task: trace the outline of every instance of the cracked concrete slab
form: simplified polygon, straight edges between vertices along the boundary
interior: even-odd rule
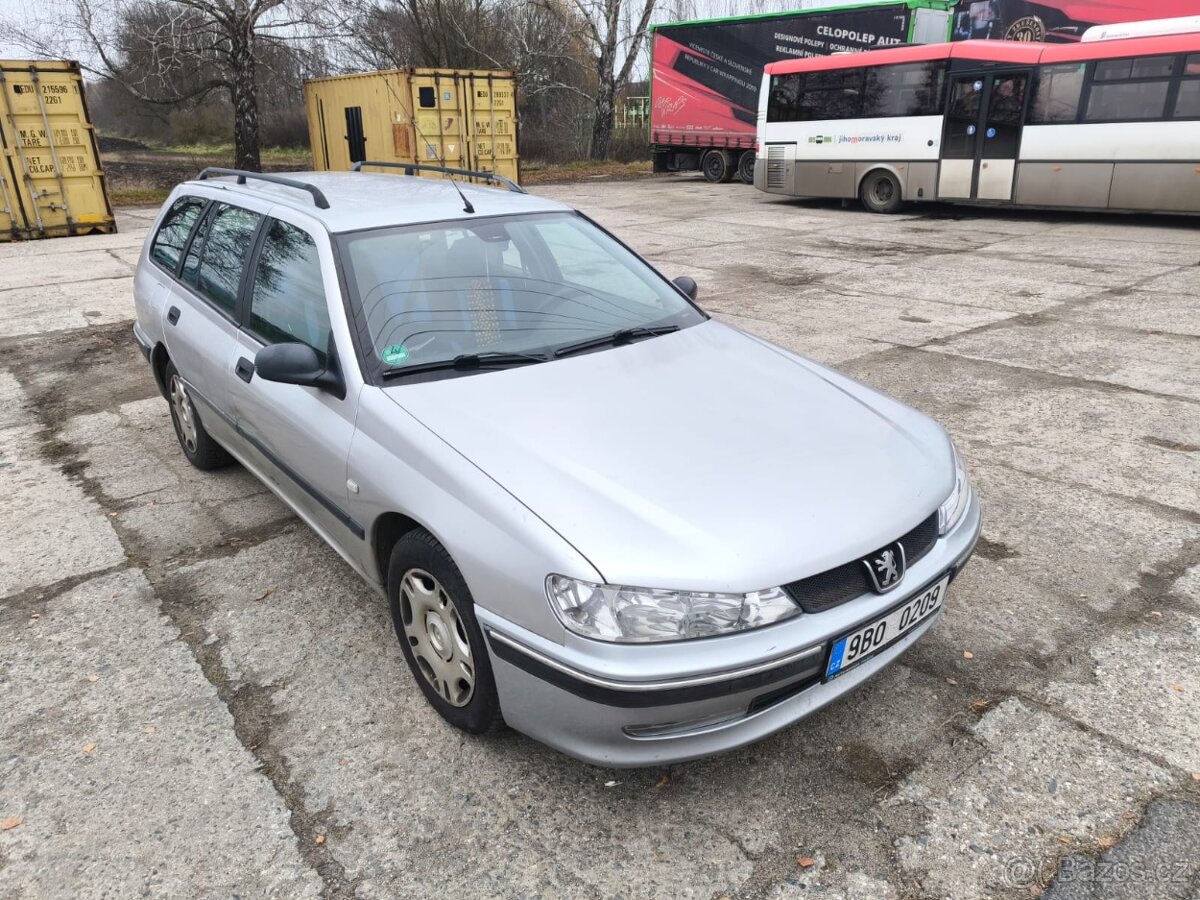
[[[1089,844],[1122,828],[1124,813],[1135,813],[1150,795],[1170,784],[1172,773],[1137,755],[1087,733],[1049,713],[1012,698],[984,715],[971,731],[978,746],[963,760],[934,756],[908,778],[890,802],[894,807],[917,806],[924,821],[918,832],[896,839],[900,865],[918,876],[926,896],[963,900],[988,898],[1029,886],[1022,883],[1026,862],[1054,858],[1076,844]]]
[[[1156,333],[1139,335],[1137,340],[1131,340],[1129,333],[1082,322],[1064,322],[1048,319],[1037,323],[1008,322],[986,329],[951,337],[931,349],[941,352],[988,360],[1129,387],[1148,392],[1200,400],[1200,361],[1195,350],[1195,340],[1189,336]]]
[[[1139,627],[1104,639],[1088,651],[1094,663],[1092,683],[1051,682],[1045,695],[1056,704],[1061,704],[1076,721],[1152,756],[1156,756],[1186,772],[1200,772],[1200,618],[1171,610],[1153,612]]]
[[[32,414],[24,408],[24,394],[14,388],[11,378],[1,385],[11,425],[0,429],[0,522],[4,522],[6,538],[0,545],[0,598],[124,564],[127,555],[105,514],[68,475],[46,458],[40,427],[26,423]]]
[[[0,817],[21,816],[20,824],[0,832],[0,894],[31,897],[178,896],[318,897],[321,882],[296,851],[286,811],[252,757],[233,737],[231,718],[172,625],[158,611],[155,598],[140,571],[132,570],[86,581],[72,590],[34,605],[0,606],[0,693],[5,721],[0,733]]]

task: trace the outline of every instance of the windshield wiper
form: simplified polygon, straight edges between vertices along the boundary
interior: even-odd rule
[[[601,347],[610,346],[621,346],[639,338],[653,337],[678,331],[680,326],[676,325],[653,327],[633,327],[619,330],[610,334],[584,340],[562,346],[553,351],[554,358],[558,358]]]
[[[414,374],[446,370],[469,371],[491,368],[504,368],[548,361],[548,356],[528,353],[493,351],[483,353],[461,354],[453,358],[433,361],[406,366],[397,366],[385,370],[380,374],[384,380]]]

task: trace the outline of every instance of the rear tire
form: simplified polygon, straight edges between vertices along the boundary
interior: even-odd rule
[[[474,612],[474,601],[461,573],[443,546],[424,529],[417,529],[402,536],[392,550],[388,571],[388,592],[394,627],[404,655],[415,681],[429,703],[449,724],[474,735],[498,730],[503,723],[488,651]]]
[[[738,161],[738,175],[741,181],[747,185],[753,185],[756,154],[754,150],[748,150],[743,152]]]
[[[180,446],[185,456],[195,468],[206,471],[225,467],[234,460],[206,431],[193,404],[180,375],[173,362],[167,361],[164,372],[164,382],[167,388],[167,398],[176,435]]]
[[[860,200],[865,208],[873,213],[890,214],[897,212],[903,204],[901,186],[895,175],[884,169],[870,171],[863,179],[859,191]]]
[[[730,181],[733,175],[733,166],[728,152],[724,150],[711,149],[704,154],[701,161],[701,170],[706,180],[712,183],[724,183]]]

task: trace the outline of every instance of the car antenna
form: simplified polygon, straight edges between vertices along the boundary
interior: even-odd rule
[[[474,214],[475,210],[473,206],[463,193],[455,181],[448,173],[444,173],[446,177],[455,189],[463,203],[463,212],[470,214]],[[414,115],[412,120],[415,131],[422,141],[430,148],[433,146],[424,135],[421,131]],[[444,166],[444,157],[442,161]]]
[[[463,211],[469,214],[474,214],[475,210],[473,206],[463,193],[452,177],[448,174],[444,177],[446,177],[454,187],[464,204]]]

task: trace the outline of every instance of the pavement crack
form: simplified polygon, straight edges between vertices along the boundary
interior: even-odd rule
[[[274,708],[273,696],[282,685],[278,682],[264,685],[248,681],[232,684],[221,658],[221,641],[212,639],[206,628],[204,607],[194,599],[199,595],[192,587],[190,576],[182,575],[176,578],[150,581],[161,611],[177,629],[203,673],[232,717],[235,736],[244,748],[258,761],[258,771],[267,778],[289,812],[289,823],[301,858],[322,878],[322,898],[329,900],[348,900],[355,895],[363,876],[350,876],[331,846],[351,830],[349,826],[339,824],[331,802],[319,810],[309,809],[305,787],[293,772],[277,733],[278,728],[287,718]]]

